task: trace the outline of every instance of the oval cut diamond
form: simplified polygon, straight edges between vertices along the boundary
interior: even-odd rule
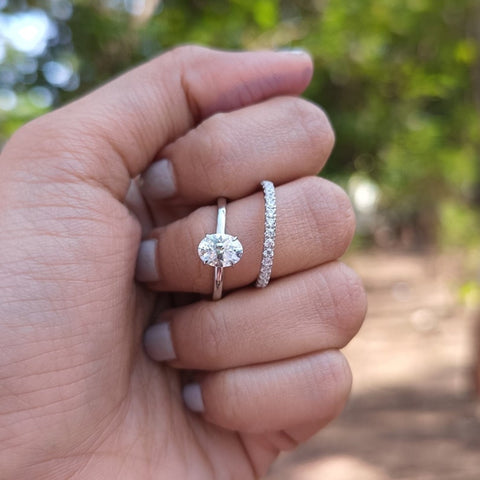
[[[235,265],[240,259],[243,253],[243,248],[237,237],[226,234],[207,234],[198,247],[198,254],[203,263],[215,267],[227,267]]]

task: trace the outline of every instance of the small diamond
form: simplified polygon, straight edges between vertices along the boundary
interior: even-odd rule
[[[272,249],[275,245],[275,241],[271,238],[266,238],[264,242],[264,248]]]
[[[261,264],[266,267],[271,267],[273,264],[273,259],[271,258],[263,258]]]
[[[200,243],[198,247],[198,253],[201,260],[206,264],[215,267],[227,267],[235,265],[239,261],[243,254],[243,248],[239,240],[234,236],[226,234],[207,234],[205,238]]]

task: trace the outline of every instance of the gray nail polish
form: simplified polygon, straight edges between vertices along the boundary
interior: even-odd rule
[[[203,398],[200,385],[197,383],[192,383],[185,385],[182,393],[184,401],[186,405],[191,411],[196,412],[204,412],[205,408],[204,407]]]
[[[159,277],[156,264],[157,239],[150,239],[141,242],[138,252],[135,275],[137,280],[141,282],[154,282],[159,280]]]
[[[163,323],[156,324],[147,329],[144,336],[144,343],[146,351],[153,360],[160,361],[165,361],[174,360],[176,357],[171,336],[170,322],[161,322]]]
[[[146,197],[149,197],[153,199],[164,199],[173,196],[176,192],[176,185],[174,175],[174,173],[171,162],[167,159],[162,159],[153,163],[142,176],[142,191]]]

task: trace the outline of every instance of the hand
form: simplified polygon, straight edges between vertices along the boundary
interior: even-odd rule
[[[354,231],[352,210],[344,193],[336,185],[312,176],[321,168],[333,145],[333,133],[322,110],[296,97],[307,85],[313,70],[308,55],[283,53],[223,53],[195,47],[180,47],[130,72],[88,96],[26,125],[13,136],[0,155],[0,440],[1,479],[196,479],[255,478],[264,473],[279,452],[301,443],[339,413],[347,397],[351,380],[347,363],[338,351],[357,331],[365,314],[365,297],[358,279],[347,267],[335,261],[346,249]],[[246,253],[239,264],[225,272],[225,296],[219,303],[206,300],[175,308],[154,309],[164,299],[152,291],[211,293],[213,269],[201,264],[195,251],[199,240],[215,228],[216,208],[211,206],[220,195],[228,197],[227,231],[239,235]],[[258,182],[268,178],[277,185],[278,231],[272,282],[265,290],[251,289],[260,265],[263,233],[263,201]],[[181,369],[199,369],[204,373],[191,376],[183,394],[191,413],[182,400]],[[142,226],[146,235],[139,252],[138,278],[149,281],[148,288],[133,279]],[[146,346],[152,357],[169,362],[160,364],[149,359],[142,345],[142,335],[153,316],[154,325],[146,332]],[[141,188],[152,216],[148,215],[133,178],[145,172]]]

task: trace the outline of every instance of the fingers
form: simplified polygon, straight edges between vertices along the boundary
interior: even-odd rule
[[[276,278],[302,271],[339,258],[347,248],[353,235],[355,224],[353,212],[349,199],[341,189],[332,183],[317,177],[307,177],[276,188],[277,206],[277,233],[272,278]],[[150,240],[142,244],[139,253],[137,276],[138,280],[150,281],[150,288],[161,291],[187,291],[201,293],[212,293],[213,268],[202,264],[197,254],[198,244],[206,234],[214,232],[217,213],[216,207],[202,207],[187,217],[164,227],[153,230]],[[258,275],[261,262],[264,232],[264,201],[262,192],[227,204],[227,233],[237,236],[242,243],[244,252],[241,261],[233,267],[225,269],[224,290],[236,288],[252,283]]]
[[[318,173],[330,154],[334,143],[334,134],[327,117],[320,108],[302,99],[293,97],[279,97],[229,113],[214,115],[167,147],[161,153],[161,160],[153,164],[143,176],[142,193],[151,202],[169,198],[169,203],[179,203],[193,205],[209,203],[220,196],[236,199],[254,192],[262,179],[268,178],[278,185],[301,177]]]
[[[279,362],[238,368],[207,374],[200,378],[198,382],[186,385],[184,389],[184,400],[189,408],[202,413],[208,421],[224,428],[243,432],[256,433],[281,430],[312,422],[316,423],[317,428],[327,423],[340,413],[345,403],[351,388],[351,372],[345,359],[339,351],[331,350]]]
[[[255,52],[239,53],[221,52],[199,47],[179,47],[132,71],[83,98],[35,121],[20,130],[4,151],[3,157],[18,158],[37,171],[52,176],[52,170],[62,178],[77,178],[107,187],[123,200],[130,180],[144,170],[161,148],[186,132],[199,121],[219,111],[229,111],[279,95],[295,95],[301,93],[309,83],[312,72],[311,60],[307,54],[294,54],[282,52]]]
[[[230,295],[221,302],[200,302],[162,313],[161,322],[150,327],[145,334],[145,347],[151,357],[159,361],[170,360],[172,366],[189,369],[216,370],[252,364],[264,363],[302,355],[312,352],[345,346],[359,329],[366,312],[366,297],[360,280],[354,272],[341,263],[334,262],[329,264],[273,282],[268,288],[254,292],[250,290],[241,290]]]

